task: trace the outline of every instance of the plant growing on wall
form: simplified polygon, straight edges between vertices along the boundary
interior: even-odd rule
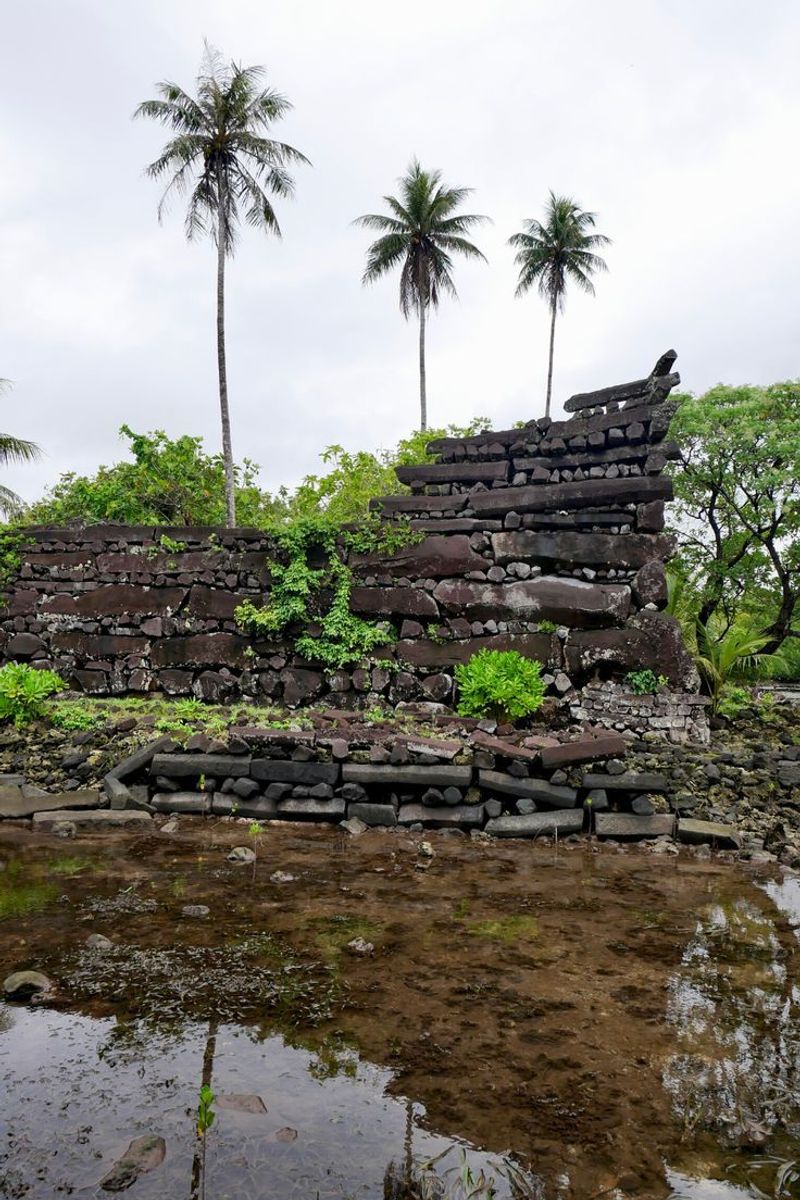
[[[516,651],[502,651],[483,649],[476,654],[466,663],[455,666],[455,677],[459,692],[458,711],[460,715],[479,718],[492,717],[500,723],[509,723],[531,715],[541,707],[546,687],[541,677],[541,664],[537,661],[525,658]]]
[[[276,534],[276,541],[286,561],[268,563],[272,585],[269,603],[261,608],[248,600],[236,608],[234,616],[239,627],[253,636],[275,637],[295,625],[306,628],[296,639],[296,649],[304,657],[332,669],[339,669],[359,663],[378,647],[394,640],[396,633],[389,623],[367,621],[350,611],[353,576],[344,556],[349,549],[364,553],[379,549],[389,554],[415,537],[402,522],[391,525],[365,524],[355,530],[344,532],[323,518],[317,516],[300,520]]]
[[[657,692],[668,683],[667,677],[663,675],[656,675],[650,668],[628,672],[625,678],[625,683],[631,692],[637,695],[643,695]]]

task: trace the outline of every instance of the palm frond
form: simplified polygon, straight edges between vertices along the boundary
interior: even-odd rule
[[[382,197],[390,213],[369,213],[355,219],[354,225],[379,232],[383,235],[368,247],[366,268],[362,277],[363,283],[370,283],[397,265],[401,267],[399,294],[401,312],[405,316],[437,306],[442,295],[457,296],[452,273],[452,252],[468,258],[485,260],[485,256],[466,236],[470,229],[488,219],[478,214],[459,214],[455,211],[471,193],[472,189],[460,187],[444,187],[439,170],[425,170],[415,158],[399,182],[399,196],[389,195]]]

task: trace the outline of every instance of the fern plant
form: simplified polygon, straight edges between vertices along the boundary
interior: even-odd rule
[[[699,622],[696,627],[698,652],[696,662],[711,698],[712,705],[711,710],[714,715],[719,711],[724,690],[731,682],[752,678],[766,669],[779,666],[782,660],[780,653],[764,654],[763,649],[770,640],[770,636],[744,615],[726,629],[720,618],[712,618],[705,625]]]
[[[46,708],[45,700],[54,693],[64,690],[67,686],[64,680],[54,672],[49,670],[38,670],[26,663],[10,662],[0,669],[0,719],[13,721],[18,728],[27,725],[33,720],[44,715]]]
[[[517,651],[502,651],[482,649],[466,663],[455,667],[455,677],[459,690],[458,713],[470,717],[492,717],[500,723],[513,722],[533,714],[541,707],[545,692],[545,684],[541,678],[542,665],[537,661],[525,658]]]

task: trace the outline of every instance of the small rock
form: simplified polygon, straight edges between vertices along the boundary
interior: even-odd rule
[[[181,911],[183,917],[203,919],[210,915],[210,907],[200,904],[190,904],[184,906]]]
[[[53,836],[65,839],[75,838],[77,831],[76,823],[69,821],[58,821],[52,825],[50,831]]]
[[[161,832],[168,834],[173,834],[179,831],[179,823],[177,819],[171,817],[165,824],[161,826]]]
[[[374,945],[360,936],[353,939],[347,944],[346,948],[350,954],[359,957],[366,957],[374,954]]]
[[[290,873],[279,870],[270,875],[270,882],[277,884],[283,884],[293,882],[296,877]]]
[[[45,995],[52,990],[52,984],[49,978],[42,973],[34,970],[15,971],[7,977],[3,984],[3,993],[8,998],[16,1000],[24,1000]]]
[[[113,948],[113,943],[110,939],[103,935],[98,933],[94,933],[87,936],[85,944],[88,950],[106,951]]]
[[[354,837],[358,837],[364,833],[368,827],[366,823],[358,817],[354,816],[340,822],[340,827]]]
[[[258,1115],[266,1114],[268,1110],[261,1097],[255,1094],[217,1094],[214,1101],[217,1108],[221,1110]]]
[[[283,1127],[275,1132],[273,1135],[274,1140],[283,1143],[290,1143],[296,1141],[298,1136],[297,1130],[290,1127]]]
[[[99,1184],[106,1191],[118,1192],[129,1188],[143,1174],[159,1166],[164,1160],[166,1153],[166,1144],[163,1138],[151,1135],[146,1135],[132,1140],[123,1156],[115,1163]]]
[[[434,850],[431,844],[427,841],[421,841],[418,847],[418,854],[422,857],[432,859],[434,856]]]
[[[633,813],[642,816],[652,816],[655,812],[655,807],[647,794],[634,797],[631,803],[631,809]]]
[[[232,848],[227,857],[227,861],[239,864],[246,864],[254,862],[256,858],[256,854],[250,847],[242,846],[237,846]]]

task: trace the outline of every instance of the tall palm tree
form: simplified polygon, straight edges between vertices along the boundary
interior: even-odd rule
[[[224,63],[220,55],[207,46],[196,84],[196,96],[192,96],[172,81],[156,84],[159,98],[142,102],[133,116],[153,118],[173,132],[160,155],[147,169],[147,174],[156,180],[169,179],[158,208],[159,221],[172,194],[190,193],[185,222],[187,239],[209,234],[217,246],[217,351],[227,519],[228,526],[235,525],[235,481],[228,398],[225,340],[225,259],[234,252],[241,220],[268,234],[282,235],[270,196],[287,197],[294,193],[294,181],[286,168],[291,164],[309,162],[296,148],[268,137],[271,126],[292,108],[287,98],[271,88],[262,88],[263,68]]]
[[[442,184],[440,170],[424,170],[415,158],[399,181],[400,198],[389,195],[383,197],[392,214],[368,214],[357,218],[355,224],[382,232],[381,236],[367,250],[367,264],[362,279],[363,284],[372,283],[395,267],[400,266],[400,309],[407,320],[413,311],[419,318],[420,430],[427,430],[427,405],[425,351],[425,332],[428,309],[437,307],[442,292],[458,298],[452,274],[454,254],[485,260],[484,256],[466,236],[472,227],[487,220],[485,216],[456,213],[473,189],[448,187]]]
[[[41,457],[41,450],[35,443],[7,434],[0,434],[0,464],[5,465],[14,462],[30,462],[35,461]],[[22,506],[22,500],[17,494],[7,487],[0,485],[0,515],[9,516],[19,511]],[[0,379],[0,396],[11,388],[10,380]]]
[[[568,283],[573,282],[586,293],[595,295],[592,274],[607,270],[606,262],[594,251],[610,243],[609,237],[593,232],[597,214],[584,211],[569,197],[557,196],[550,190],[543,223],[535,219],[523,221],[524,231],[513,235],[508,243],[517,249],[514,262],[520,267],[516,295],[522,297],[535,283],[541,296],[549,303],[551,314],[548,373],[545,416],[550,415],[556,313],[564,310]]]

